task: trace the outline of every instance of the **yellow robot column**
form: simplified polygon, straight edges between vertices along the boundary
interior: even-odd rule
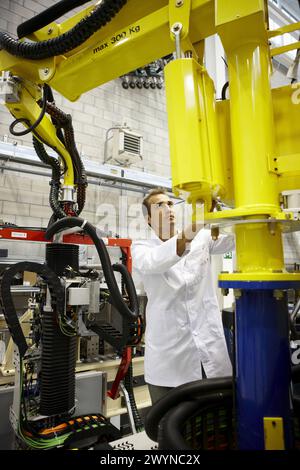
[[[277,176],[269,170],[269,162],[274,153],[274,134],[273,111],[269,76],[270,72],[269,51],[266,26],[267,11],[264,0],[249,0],[245,2],[234,0],[216,0],[216,25],[226,51],[229,69],[231,130],[235,204],[236,210],[244,220],[236,226],[237,273],[220,276],[220,287],[236,289],[236,390],[238,433],[238,445],[240,449],[264,449],[267,441],[264,426],[269,417],[280,423],[275,448],[291,447],[292,443],[290,424],[290,406],[289,397],[290,367],[286,289],[300,286],[290,274],[284,274],[283,252],[280,225],[267,222],[280,211],[279,202]]]

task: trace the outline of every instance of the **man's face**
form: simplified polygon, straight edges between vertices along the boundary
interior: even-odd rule
[[[158,194],[151,197],[150,201],[150,212],[151,216],[148,216],[148,221],[151,226],[160,237],[164,239],[168,239],[174,235],[175,221],[174,204],[168,196],[164,194]]]

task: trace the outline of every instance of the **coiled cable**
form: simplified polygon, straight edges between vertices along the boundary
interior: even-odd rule
[[[49,87],[46,83],[45,85],[44,83],[43,90],[42,108],[38,118],[35,123],[31,125],[29,120],[25,118],[19,118],[15,120],[10,124],[9,129],[10,133],[15,136],[23,136],[31,132],[33,132],[40,123],[42,120],[44,116],[46,111],[47,101],[49,91]],[[20,122],[24,123],[29,126],[29,127],[22,131],[18,132],[14,130],[15,126]],[[1,31],[0,33],[0,38],[1,36]],[[0,45],[1,47],[1,42]]]

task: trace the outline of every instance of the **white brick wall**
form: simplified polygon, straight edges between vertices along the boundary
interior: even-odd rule
[[[142,165],[144,170],[166,176],[170,176],[170,165],[168,155],[167,117],[165,107],[165,90],[123,90],[120,79],[116,80],[83,94],[78,101],[73,103],[54,92],[57,105],[67,113],[72,115],[77,145],[81,154],[102,164],[104,160],[104,144],[106,131],[113,125],[126,123],[143,135],[144,139],[145,156]],[[46,225],[51,212],[49,208],[48,198],[49,190],[49,178],[5,171],[0,176],[0,217],[9,222],[32,226]],[[0,0],[0,28],[16,36],[16,26],[53,4],[58,0]],[[97,224],[99,218],[96,214],[99,204],[106,201],[118,204],[119,190],[98,187],[90,185],[87,194],[87,201],[82,216]],[[18,139],[10,135],[8,128],[13,119],[4,106],[0,105],[0,140],[7,134],[9,141],[16,141],[21,145],[31,145],[31,134]],[[131,200],[140,201],[142,195],[130,192]],[[84,79],[84,69],[81,77]]]

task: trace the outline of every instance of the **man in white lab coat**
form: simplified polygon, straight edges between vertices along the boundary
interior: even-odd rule
[[[176,232],[173,202],[164,191],[159,188],[150,192],[143,202],[143,208],[146,212],[147,221],[153,232],[151,238],[134,242],[132,248],[133,267],[141,277],[148,300],[146,311],[145,354],[145,380],[149,386],[152,404],[174,387],[203,378],[203,372],[207,378],[231,375],[232,370],[224,336],[221,316],[212,277],[210,258],[210,254],[220,254],[230,251],[235,247],[233,237],[220,236],[217,241],[212,240],[210,231],[203,229],[203,224],[189,226],[179,233]]]

